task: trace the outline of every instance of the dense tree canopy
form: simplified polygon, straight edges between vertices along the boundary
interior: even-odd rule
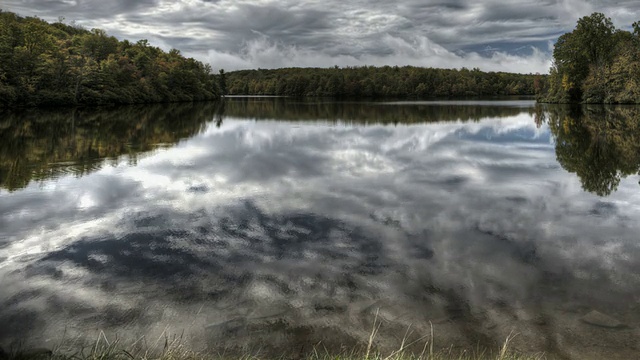
[[[218,95],[218,85],[209,65],[205,65],[191,58],[184,58],[177,49],[167,53],[143,40],[134,43],[118,40],[99,29],[87,30],[61,22],[49,23],[34,17],[21,17],[13,13],[0,11],[0,106],[29,105],[60,105],[164,102],[215,99]]]
[[[542,101],[561,103],[640,103],[640,26],[637,22],[633,26],[633,32],[615,29],[610,19],[600,13],[595,13],[578,20],[577,26],[572,32],[562,35],[555,45],[553,54],[554,58],[554,63],[550,71],[548,92],[541,97]]]
[[[540,75],[528,75],[497,72],[483,72],[478,69],[437,69],[431,68],[387,66],[382,67],[364,66],[366,67],[328,68],[288,68],[272,70],[259,69],[229,72],[226,76],[227,91],[231,95],[280,95],[301,97],[306,96],[318,96],[356,98],[394,97],[399,98],[416,98],[505,95],[533,95],[536,91],[536,86],[544,76]]]

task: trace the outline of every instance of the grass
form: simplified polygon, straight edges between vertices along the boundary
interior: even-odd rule
[[[434,351],[432,341],[425,341],[423,351],[417,354],[405,351],[404,347],[411,345],[403,343],[398,349],[387,353],[378,352],[369,347],[365,353],[358,351],[344,352],[337,354],[318,347],[305,356],[283,354],[278,356],[249,353],[242,355],[215,354],[195,351],[186,346],[177,338],[171,340],[167,337],[163,339],[162,345],[148,347],[132,345],[123,347],[117,339],[110,343],[102,334],[92,347],[82,347],[75,349],[58,347],[51,351],[19,352],[7,355],[6,359],[25,360],[45,359],[52,360],[252,360],[269,359],[284,360],[295,359],[318,360],[542,360],[547,358],[543,355],[532,355],[520,354],[508,348],[509,339],[494,353],[482,351],[455,351],[451,349],[446,351]]]
[[[319,344],[309,353],[305,355],[293,355],[284,353],[278,356],[249,352],[229,354],[199,352],[193,350],[184,344],[183,337],[171,337],[163,333],[156,341],[149,342],[143,337],[130,344],[123,344],[117,337],[111,341],[107,337],[104,332],[100,332],[94,343],[90,346],[82,346],[73,341],[50,350],[30,351],[19,351],[3,355],[0,350],[0,360],[30,360],[34,359],[61,360],[259,360],[264,359],[287,360],[293,359],[318,360],[542,360],[547,358],[544,354],[535,355],[527,354],[522,354],[510,348],[510,341],[516,336],[511,334],[495,352],[478,350],[462,351],[454,349],[434,351],[434,335],[432,326],[429,334],[412,341],[408,341],[409,328],[405,334],[398,349],[385,353],[376,350],[374,343],[381,325],[376,312],[374,324],[364,351],[360,350],[343,351],[339,353],[332,352]],[[422,351],[418,353],[408,351],[409,346],[414,349],[417,344],[422,345]]]

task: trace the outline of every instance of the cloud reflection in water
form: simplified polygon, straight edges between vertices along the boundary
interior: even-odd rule
[[[435,324],[437,345],[454,343],[462,347],[495,346],[515,329],[520,335],[513,345],[525,351],[546,351],[572,357],[585,352],[584,343],[597,344],[589,352],[605,351],[597,343],[619,344],[621,351],[631,351],[627,342],[638,334],[635,328],[616,332],[589,327],[578,320],[590,309],[597,309],[633,325],[639,322],[640,293],[638,227],[640,197],[635,179],[623,179],[616,193],[605,199],[582,191],[579,180],[562,169],[555,160],[554,143],[546,125],[538,129],[529,112],[518,112],[507,117],[488,117],[478,122],[448,122],[366,126],[344,123],[254,121],[228,115],[220,129],[211,124],[203,133],[139,160],[134,167],[124,161],[80,178],[65,177],[11,193],[1,192],[0,272],[2,280],[0,321],[10,325],[0,332],[0,339],[9,342],[24,335],[36,342],[55,338],[65,325],[73,336],[95,328],[122,334],[159,334],[168,324],[174,333],[186,328],[195,346],[252,348],[268,342],[273,349],[308,348],[316,343],[360,342],[367,338],[377,310],[384,322],[379,340],[381,346],[396,346],[410,324],[417,337],[428,333],[430,322]]]

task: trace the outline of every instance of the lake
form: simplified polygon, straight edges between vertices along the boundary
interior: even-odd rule
[[[432,334],[435,348],[496,350],[509,338],[511,349],[560,359],[633,359],[640,349],[640,108],[542,106],[530,100],[367,102],[304,101],[282,98],[229,98],[223,103],[176,104],[87,109],[5,111],[0,114],[0,346],[53,347],[57,345],[91,343],[100,336],[132,343],[144,336],[151,344],[163,335],[177,336],[196,350],[237,352],[267,356],[286,353],[302,356],[318,347],[333,352],[364,348],[373,329],[379,327],[374,345],[385,352],[399,347],[404,337],[411,350],[419,352]]]

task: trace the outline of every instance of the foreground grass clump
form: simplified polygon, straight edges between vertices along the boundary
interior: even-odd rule
[[[52,350],[43,349],[26,351],[19,351],[8,354],[0,353],[0,360],[30,360],[35,359],[46,360],[233,360],[274,359],[284,360],[291,359],[322,360],[542,360],[547,358],[543,355],[529,355],[521,354],[510,349],[509,345],[510,337],[506,340],[502,347],[493,352],[481,351],[456,351],[452,349],[445,351],[434,351],[432,341],[425,341],[422,352],[418,353],[407,352],[406,348],[416,343],[402,343],[398,349],[387,353],[383,353],[372,349],[373,337],[369,340],[365,351],[353,350],[344,350],[340,353],[333,353],[319,345],[307,354],[285,352],[279,355],[248,351],[245,353],[235,350],[231,353],[211,353],[195,351],[184,345],[181,338],[176,338],[172,340],[167,337],[159,339],[153,344],[139,341],[125,347],[118,339],[110,342],[102,332],[97,341],[90,347],[81,347],[74,349],[69,346],[60,346]]]
[[[130,344],[123,344],[118,337],[110,341],[104,332],[100,331],[95,342],[88,346],[79,345],[77,341],[64,342],[52,350],[19,351],[7,355],[0,347],[0,360],[18,359],[23,360],[39,359],[56,360],[211,360],[295,359],[316,360],[541,360],[546,358],[543,354],[539,355],[521,354],[510,348],[510,342],[515,336],[512,332],[495,352],[483,350],[454,350],[453,346],[446,350],[434,351],[434,330],[432,325],[429,334],[409,341],[410,330],[409,326],[397,349],[385,353],[376,349],[375,342],[382,324],[376,311],[372,329],[365,346],[348,348],[340,347],[339,351],[329,349],[321,342],[305,353],[291,345],[291,350],[286,350],[279,353],[262,349],[255,350],[233,349],[221,352],[203,352],[195,351],[186,345],[183,337],[170,337],[165,330],[154,342],[148,342],[144,336]],[[422,349],[417,352],[408,349]]]

